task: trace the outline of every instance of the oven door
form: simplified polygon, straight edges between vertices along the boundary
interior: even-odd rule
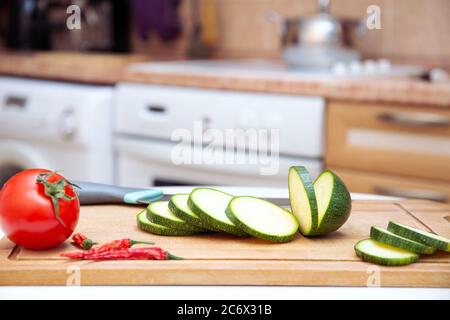
[[[116,183],[125,186],[139,187],[181,185],[228,185],[274,187],[287,187],[287,175],[289,167],[293,165],[305,165],[315,179],[322,170],[322,162],[317,159],[306,159],[294,157],[281,156],[274,158],[269,165],[268,162],[253,164],[249,163],[239,164],[232,163],[227,164],[221,163],[176,164],[172,159],[173,150],[176,144],[169,141],[145,140],[126,138],[118,138],[116,142],[117,158],[117,172]],[[191,149],[193,159],[199,159],[198,153],[202,151],[198,148]],[[224,158],[231,156],[228,150],[228,154],[224,154]],[[270,167],[277,170],[266,170]]]

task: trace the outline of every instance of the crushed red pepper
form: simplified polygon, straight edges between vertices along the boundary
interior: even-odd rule
[[[137,248],[119,249],[115,249],[101,252],[93,251],[80,256],[75,253],[67,253],[60,255],[71,259],[94,260],[170,260],[177,260],[182,259],[171,254],[164,250],[158,247],[149,247],[145,248]]]
[[[153,244],[155,243],[132,240],[125,237],[125,239],[115,240],[105,244],[97,248],[92,248],[88,250],[61,254],[61,256],[72,259],[91,260],[168,260],[166,259],[178,260],[183,258],[175,256],[160,248],[156,247],[134,248],[130,248],[136,244]]]

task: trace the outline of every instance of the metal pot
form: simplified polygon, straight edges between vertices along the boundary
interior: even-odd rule
[[[329,0],[319,0],[319,12],[312,15],[298,18],[284,19],[279,13],[272,11],[268,14],[269,20],[276,22],[279,27],[284,60],[290,67],[297,68],[329,68],[338,62],[347,62],[357,60],[361,57],[353,45],[358,31],[363,30],[361,21],[346,19],[338,19],[332,16],[328,13],[329,5]]]

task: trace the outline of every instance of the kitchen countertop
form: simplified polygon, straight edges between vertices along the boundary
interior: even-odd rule
[[[222,67],[207,67],[211,62],[200,62],[197,67],[191,67],[196,63],[187,64],[181,62],[182,67],[176,67],[180,62],[169,64],[136,64],[126,70],[123,81],[130,82],[165,85],[196,87],[215,89],[276,93],[313,96],[321,96],[336,100],[396,103],[408,105],[432,105],[440,107],[450,107],[450,82],[432,83],[409,77],[400,77],[396,75],[391,78],[375,78],[337,77],[330,74],[288,71],[258,69],[259,68],[248,69],[236,67],[232,70]],[[272,63],[268,63],[269,68]]]
[[[0,54],[0,75],[52,80],[75,82],[106,85],[114,85],[122,79],[124,75],[124,70],[132,63],[143,61],[149,61],[149,57],[142,55],[112,54],[75,53],[61,52],[37,52],[35,53],[4,53]]]
[[[278,76],[250,75],[238,72],[163,72],[156,70],[138,70],[130,65],[139,62],[147,62],[151,60],[150,56],[129,54],[105,54],[54,52],[15,53],[0,53],[0,75],[97,84],[113,85],[121,81],[138,83],[195,87],[217,89],[319,96],[337,100],[397,103],[408,105],[431,105],[444,108],[450,107],[450,83],[429,83],[413,79],[338,79],[330,77],[310,77],[298,78],[287,76]]]
[[[144,299],[158,300],[168,299],[183,300],[188,296],[192,299],[211,299],[216,300],[239,299],[246,299],[250,297],[254,299],[378,299],[448,299],[450,295],[450,289],[408,288],[376,288],[330,287],[260,286],[116,286],[99,286],[77,287],[54,286],[48,287],[34,286],[14,287],[0,287],[0,299],[95,299],[99,297],[103,299]],[[288,194],[286,188],[235,188],[229,187],[225,189],[236,194],[254,194],[258,196],[284,197]],[[361,194],[352,194],[352,199],[383,200],[392,198],[387,197]],[[186,192],[193,187],[168,187],[163,189],[165,193],[170,194],[181,192]],[[0,236],[4,235],[0,231]]]

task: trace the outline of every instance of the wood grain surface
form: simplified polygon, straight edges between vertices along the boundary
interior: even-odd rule
[[[377,79],[327,78],[301,78],[295,79],[282,76],[261,76],[249,74],[244,71],[233,73],[227,72],[223,73],[171,71],[167,72],[159,70],[143,71],[130,68],[125,72],[122,80],[126,82],[187,87],[195,87],[209,89],[230,90],[300,95],[315,96],[321,96],[336,101],[395,103],[406,108],[421,107],[430,107],[448,109],[450,105],[450,86],[446,83],[431,83],[409,78],[399,79],[383,78]]]
[[[74,271],[79,274],[80,285],[260,285],[366,286],[371,285],[413,287],[450,287],[450,255],[440,252],[432,256],[422,257],[418,263],[401,267],[389,267],[377,266],[361,261],[354,253],[353,246],[359,240],[369,237],[370,226],[375,225],[384,227],[392,220],[450,237],[450,210],[447,205],[423,201],[408,200],[399,202],[355,201],[350,219],[339,231],[322,237],[308,238],[298,235],[292,243],[274,244],[254,238],[243,239],[219,234],[208,234],[186,237],[163,237],[142,232],[136,226],[136,215],[141,208],[129,206],[87,206],[82,208],[78,231],[101,243],[115,239],[128,237],[136,240],[151,241],[174,254],[186,258],[181,261],[108,261],[100,262],[80,261],[72,262],[60,257],[60,253],[76,250],[68,241],[59,247],[51,250],[35,251],[18,248],[4,238],[0,243],[0,285],[63,285],[72,283]]]
[[[444,121],[450,122],[450,110],[431,110],[427,108],[405,109],[392,104],[381,105],[362,103],[347,103],[330,101],[328,105],[327,126],[326,164],[330,166],[388,174],[388,178],[396,179],[390,173],[400,177],[407,176],[403,183],[390,181],[386,183],[394,187],[399,184],[408,189],[409,177],[430,185],[422,187],[450,197],[450,154],[447,149],[450,142],[450,126],[430,125],[427,119],[435,117]],[[424,122],[413,125],[402,122],[388,121],[382,118],[383,115],[413,119],[420,119]],[[411,185],[409,189],[421,188],[419,181],[419,186]],[[376,143],[378,138],[384,142],[380,145]],[[361,190],[351,190],[355,192],[368,192]],[[396,141],[389,145],[388,140]],[[385,178],[379,175],[379,181]],[[367,179],[356,179],[362,182]],[[435,180],[437,185],[432,188]]]
[[[0,75],[23,77],[51,80],[76,82],[93,84],[110,85],[114,85],[122,79],[125,69],[132,63],[145,61],[149,61],[150,57],[145,55],[129,54],[104,54],[59,52],[38,52],[34,53],[2,53],[0,56]]]

